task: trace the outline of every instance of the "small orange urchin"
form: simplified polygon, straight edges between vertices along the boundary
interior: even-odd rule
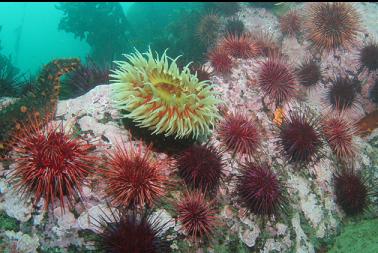
[[[287,13],[280,18],[280,24],[281,32],[290,36],[294,36],[300,32],[301,30],[302,23],[301,18],[299,14],[296,10],[292,10]]]
[[[330,147],[335,154],[337,158],[341,159],[343,161],[350,161],[355,157],[356,153],[356,147],[353,141],[353,137],[357,131],[351,122],[341,116],[327,116],[322,122],[322,126],[323,132],[328,143]]]
[[[198,191],[192,192],[187,192],[183,198],[176,206],[176,210],[178,215],[178,219],[181,223],[184,231],[195,241],[199,239],[209,238],[213,233],[216,226],[218,222],[216,215],[216,211],[214,207],[214,201],[209,201],[206,199],[204,194]]]
[[[236,58],[241,58],[245,59],[257,56],[260,52],[260,50],[249,35],[247,34],[243,34],[239,36],[237,35],[229,34],[221,41],[220,45],[227,53]]]
[[[107,195],[111,198],[113,204],[117,206],[132,207],[130,208],[147,206],[151,207],[158,199],[164,195],[168,181],[168,177],[166,173],[167,162],[158,160],[153,157],[151,146],[144,148],[141,142],[136,149],[132,144],[129,148],[124,144],[117,144],[113,153],[109,153],[109,158],[107,162],[107,169],[103,171],[103,178],[107,186],[106,191]]]
[[[217,131],[221,142],[225,149],[232,152],[240,154],[244,154],[253,155],[258,147],[260,146],[262,138],[259,128],[254,120],[248,118],[245,113],[236,113],[232,113],[226,114],[224,119],[218,124]]]
[[[350,3],[340,2],[342,3],[327,3],[324,2],[312,4],[307,15],[308,19],[306,23],[307,35],[307,39],[311,42],[312,46],[320,51],[327,51],[327,52],[341,48],[348,48],[357,38],[360,25],[360,18],[358,13]]]
[[[11,181],[15,183],[16,189],[20,191],[22,195],[26,194],[29,195],[34,194],[36,204],[42,197],[45,201],[44,208],[47,209],[50,203],[53,205],[57,197],[60,201],[61,209],[64,210],[64,198],[66,197],[70,204],[76,197],[81,196],[81,187],[85,178],[93,169],[94,162],[98,159],[89,153],[95,146],[74,135],[74,133],[68,133],[70,129],[64,127],[62,121],[58,124],[50,121],[50,116],[43,120],[35,116],[29,120],[29,125],[22,125],[20,132],[15,136],[13,149],[15,158],[15,170],[12,172]]]

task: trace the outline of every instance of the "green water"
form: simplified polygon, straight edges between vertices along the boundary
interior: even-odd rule
[[[9,78],[0,77],[0,98],[5,97],[17,98],[11,106],[0,107],[0,158],[9,151],[6,145],[17,122],[26,121],[25,112],[35,111],[43,113],[51,108],[57,100],[76,98],[86,93],[97,85],[109,83],[109,69],[114,69],[113,60],[126,60],[122,54],[128,54],[137,50],[145,53],[149,48],[161,54],[167,49],[170,57],[182,56],[177,61],[178,69],[190,62],[195,66],[201,66],[210,59],[209,54],[228,33],[227,26],[229,21],[235,21],[235,26],[241,23],[240,34],[248,30],[255,31],[253,21],[266,19],[266,23],[273,22],[272,30],[280,33],[279,19],[291,8],[295,7],[295,3],[243,3],[238,7],[252,10],[240,13],[240,9],[214,7],[205,3],[174,2],[170,3],[136,3],[132,2],[116,3],[66,3],[60,2],[38,3],[16,3],[6,2],[0,4],[0,66],[10,74]],[[321,239],[317,237],[318,232],[300,212],[298,222],[308,240],[314,244],[316,250],[334,253],[363,252],[371,253],[378,252],[378,219],[374,219],[348,223],[326,228],[327,232],[333,232]],[[246,243],[241,240],[241,232],[228,224],[218,229],[217,238],[208,245],[215,253],[230,252],[254,252],[263,248],[267,239],[283,239],[284,235],[272,235],[261,226],[261,233],[257,237],[256,244],[248,248]],[[249,59],[233,55],[232,75],[211,71],[204,80],[212,79],[215,88],[220,88],[228,96],[227,90],[242,89],[239,103],[249,104],[248,97],[244,97],[244,88],[236,87],[240,72],[234,72],[249,66]],[[0,211],[0,253],[4,247],[9,248],[2,240],[4,231],[22,232],[33,236],[32,228],[38,227],[40,233],[46,228],[32,225],[32,218],[26,223],[9,216],[5,211]],[[288,240],[292,243],[288,248],[288,253],[296,249],[296,228],[293,224],[294,210],[299,207],[296,198],[293,202],[295,207],[287,217],[274,221],[287,225]],[[235,220],[241,224],[240,213],[234,206],[233,197],[226,196],[220,209],[231,212]],[[39,252],[87,252],[72,244],[63,251],[58,246],[49,248],[41,242]],[[199,28],[204,18],[213,15],[218,17],[218,23],[200,35]],[[193,247],[179,236],[175,242],[178,248],[174,252],[192,252]],[[86,64],[93,64],[88,69],[98,72],[91,77],[73,76]],[[277,107],[259,120],[266,120],[270,126],[275,127],[270,120],[279,115],[281,107]],[[96,236],[88,230],[83,229],[76,235],[86,241],[93,241]],[[22,91],[18,83],[25,85],[29,77],[34,86],[32,92]],[[306,39],[303,32],[293,40],[303,49],[306,44]],[[277,40],[280,47],[290,44],[287,36],[282,33]],[[255,8],[265,8],[266,12],[259,12],[260,18],[246,18],[238,15],[257,15]],[[109,113],[104,116],[100,123],[116,122]],[[249,93],[258,86],[245,88],[245,95],[254,96],[261,93]],[[165,92],[170,91],[159,78],[157,85]],[[317,192],[317,184],[308,194],[309,198]],[[331,57],[322,59],[319,55],[319,61],[329,64]],[[237,156],[233,155],[229,162],[237,164]],[[161,146],[165,146],[169,141],[158,139]],[[295,62],[297,56],[291,50],[290,55]],[[233,98],[226,97],[227,102],[233,103]],[[74,85],[81,81],[81,90]],[[163,207],[167,210],[171,209],[170,203]],[[52,60],[65,58],[56,64]],[[324,79],[322,84],[326,87],[328,81]],[[330,217],[339,215],[330,211]],[[4,163],[4,168],[10,170],[9,165]],[[81,135],[81,129],[77,128],[77,135]],[[56,88],[55,77],[60,86]],[[310,177],[310,182],[318,183]],[[122,122],[127,129],[127,122]],[[245,235],[253,238],[251,233]],[[39,234],[40,239],[46,235]],[[247,77],[249,73],[241,73]],[[194,141],[186,145],[192,145]]]
[[[85,40],[75,37],[73,33],[63,31],[58,29],[59,23],[64,13],[57,9],[58,2],[34,3],[14,3],[6,2],[0,4],[0,26],[2,26],[0,33],[0,41],[2,49],[0,53],[12,57],[12,63],[23,72],[34,73],[40,69],[42,65],[55,58],[70,57],[74,57],[85,58],[90,52],[90,46]],[[194,7],[199,8],[201,4],[181,3],[142,3],[134,4],[130,2],[120,3],[128,21],[132,25],[128,28],[133,34],[133,45],[125,45],[125,48],[131,46],[146,45],[152,38],[162,31],[167,24],[177,18],[178,11]],[[85,7],[82,11],[85,13]]]

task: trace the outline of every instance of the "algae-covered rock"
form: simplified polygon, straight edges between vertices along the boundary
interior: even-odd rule
[[[378,251],[378,219],[374,219],[372,220],[366,220],[356,223],[352,223],[346,226],[343,231],[336,239],[336,241],[333,247],[328,253],[358,253],[362,252],[367,253],[374,253]]]

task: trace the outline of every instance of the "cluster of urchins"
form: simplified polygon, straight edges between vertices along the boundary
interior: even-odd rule
[[[224,150],[219,150],[210,144],[194,144],[172,158],[160,160],[153,154],[151,146],[120,143],[105,156],[103,165],[99,166],[99,155],[93,155],[96,145],[79,137],[69,129],[48,119],[33,118],[28,125],[23,125],[15,137],[13,154],[17,165],[11,174],[11,180],[24,196],[34,196],[35,204],[44,199],[46,209],[58,199],[63,209],[66,200],[72,204],[81,193],[81,186],[89,175],[98,174],[106,187],[105,191],[112,206],[119,208],[112,211],[112,215],[99,220],[102,231],[98,246],[108,252],[170,252],[170,244],[161,233],[165,224],[160,224],[158,218],[151,216],[151,208],[158,206],[160,201],[168,196],[171,190],[183,181],[186,189],[182,197],[169,198],[184,232],[197,243],[211,237],[220,223],[217,213],[215,200],[210,201],[218,191],[220,184],[225,178],[223,152],[231,152],[235,156],[247,156],[251,158],[241,164],[235,180],[235,200],[247,211],[258,216],[270,218],[284,213],[288,206],[287,187],[273,164],[256,159],[263,139],[261,126],[244,113],[226,112],[223,119],[217,126],[215,132]],[[283,114],[277,125],[277,145],[289,164],[300,171],[323,158],[325,143],[331,148],[341,169],[335,173],[334,184],[337,202],[347,215],[361,214],[368,206],[370,190],[362,176],[349,166],[358,153],[353,142],[354,126],[340,114],[355,105],[358,91],[355,82],[347,77],[340,77],[333,81],[326,99],[337,113],[321,118],[306,108],[296,109]],[[311,59],[302,64],[297,71],[291,71],[290,67],[279,54],[274,54],[261,64],[258,83],[263,92],[279,106],[296,96],[296,79],[305,86],[315,86],[321,79],[321,71],[317,60]],[[234,34],[224,39],[210,55],[210,61],[216,72],[225,73],[232,68],[232,58],[248,58],[263,54],[267,56],[277,49],[271,41],[262,35],[258,38],[243,34]],[[312,6],[310,20],[322,15],[332,21],[327,27],[351,30],[335,33],[332,38],[308,37],[317,49],[329,50],[344,46],[352,40],[358,23],[349,5],[345,4],[320,4]],[[373,54],[377,55],[377,45],[372,43],[361,49],[360,65],[373,72],[377,70],[377,62],[371,59]],[[289,35],[296,33],[297,25],[288,29],[286,23],[296,23],[299,19],[291,17],[296,13],[290,12],[289,17],[283,18],[282,25]],[[307,27],[310,31],[326,27],[314,25]],[[313,34],[330,34],[325,31],[313,31]],[[341,25],[337,18],[351,24]],[[179,177],[175,179],[172,168]]]

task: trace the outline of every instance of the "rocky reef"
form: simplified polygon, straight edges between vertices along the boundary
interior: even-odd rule
[[[115,71],[116,83],[99,85],[77,98],[58,101],[52,121],[67,125],[72,139],[78,136],[93,146],[93,156],[98,165],[95,173],[89,173],[78,191],[80,196],[70,200],[71,205],[62,205],[69,196],[55,200],[45,209],[46,199],[25,198],[12,183],[13,172],[20,166],[19,160],[9,159],[0,162],[0,249],[6,252],[109,252],[108,240],[113,240],[126,250],[129,245],[113,235],[119,230],[136,229],[141,237],[147,233],[153,233],[156,252],[278,252],[327,252],[334,242],[347,248],[345,252],[354,247],[356,252],[361,249],[359,244],[346,246],[347,238],[336,238],[350,220],[364,220],[363,229],[373,230],[377,215],[378,139],[377,117],[366,121],[366,115],[374,115],[378,105],[368,96],[377,78],[376,70],[362,68],[358,58],[367,36],[378,38],[377,24],[371,22],[378,9],[375,3],[357,3],[352,7],[361,14],[361,31],[348,51],[337,46],[328,53],[309,48],[315,39],[311,40],[297,26],[288,33],[281,33],[280,18],[267,9],[241,3],[232,15],[244,23],[245,37],[219,38],[216,43],[218,60],[211,59],[203,65],[210,70],[208,83],[202,83],[189,68],[169,67],[167,58],[159,73],[159,57],[152,63],[154,56],[150,51],[148,64],[143,64],[143,55],[134,61],[147,69],[157,63],[150,73],[142,68],[124,73],[132,64]],[[171,123],[160,113],[162,132],[181,137],[192,131],[179,128],[199,122],[195,129],[205,134],[185,144],[198,150],[185,149],[174,154],[155,149],[133,134],[122,119],[126,115],[137,123],[145,119],[143,127],[154,129],[158,121],[146,117],[154,110],[148,107],[134,114],[120,109],[137,110],[143,105],[142,97],[154,102],[168,101],[171,106],[184,94],[192,99],[194,92],[183,87],[181,92],[175,89],[189,80],[194,88],[203,111],[212,115],[216,103],[219,113],[208,123],[195,113],[186,115],[167,113],[169,120],[183,120],[176,131],[168,131],[176,122]],[[138,160],[138,168],[147,168],[157,178],[149,188],[145,186],[145,195],[119,191],[114,180],[110,192],[105,178],[118,164],[134,166]],[[297,70],[311,55],[320,70],[311,85],[301,85],[297,78]],[[352,193],[345,197],[336,186],[335,179],[342,174],[345,168],[352,169],[360,187],[353,184]],[[350,131],[343,132],[343,127],[336,128],[338,135],[323,130],[327,127],[325,120],[329,116],[345,116],[350,122]],[[350,92],[354,97],[345,102],[334,87],[338,76],[359,84]],[[150,212],[137,218],[123,209],[118,213],[119,202],[136,210],[152,206]],[[342,148],[331,141],[343,135],[349,145]],[[136,146],[134,151],[124,156],[121,143]],[[161,146],[182,145],[177,138],[172,138]],[[243,178],[257,178],[254,187],[243,183]],[[120,97],[124,81],[127,80],[127,97]],[[294,6],[298,13],[304,8],[311,8],[308,3]],[[256,36],[257,31],[268,31],[273,37]],[[359,228],[350,226],[346,231],[354,235]],[[10,151],[9,157],[17,157],[21,150]],[[219,22],[227,23],[232,17],[222,17]],[[124,102],[128,97],[133,97],[133,105]],[[64,195],[72,190],[67,188],[59,191]],[[285,17],[286,26],[290,26],[290,17]],[[192,217],[198,208],[202,215]],[[305,138],[301,139],[302,129],[306,129]],[[153,99],[155,94],[161,95],[161,100]],[[195,160],[203,155],[206,162]],[[159,184],[166,181],[164,192]],[[269,79],[279,80],[283,87]],[[179,102],[181,106],[187,108],[184,100]],[[351,208],[358,216],[348,214]],[[222,3],[218,3],[217,9],[222,10]],[[134,234],[127,237],[139,240]],[[142,89],[149,86],[151,93]],[[361,208],[350,203],[360,203]],[[361,126],[361,119],[368,126]],[[156,168],[163,174],[156,175]],[[113,100],[116,91],[117,103]],[[137,86],[142,82],[149,84]]]

